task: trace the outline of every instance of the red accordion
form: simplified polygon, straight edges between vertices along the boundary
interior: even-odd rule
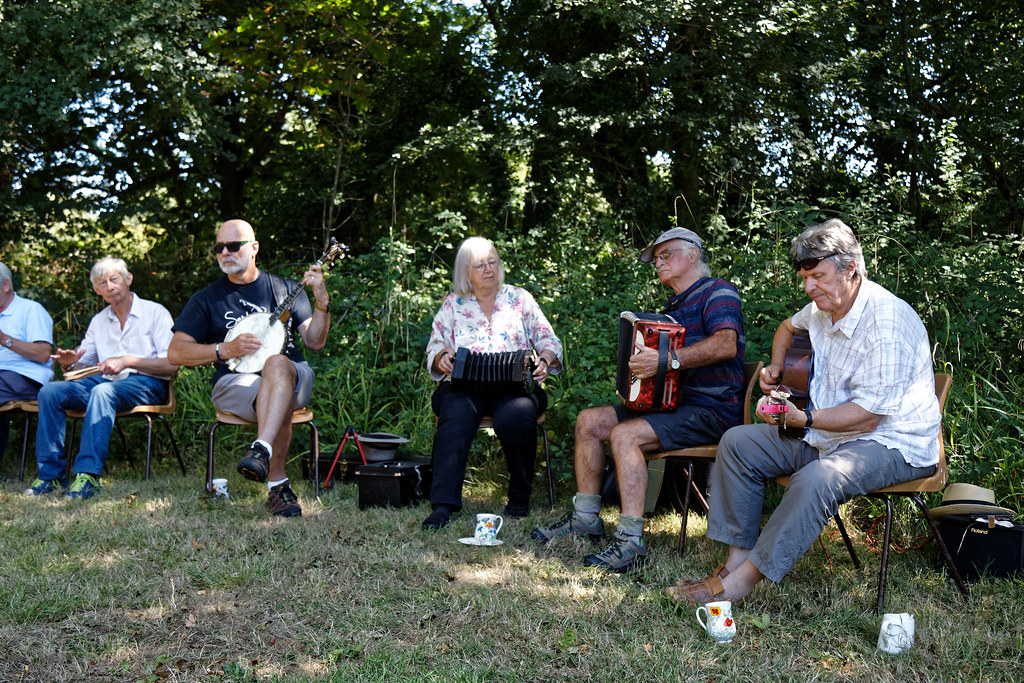
[[[623,311],[620,315],[616,387],[617,393],[628,409],[645,412],[676,410],[678,403],[680,379],[680,371],[671,369],[672,354],[684,346],[685,328],[669,315]],[[643,379],[635,377],[630,371],[628,365],[631,356],[637,353],[636,346],[640,341],[646,347],[658,349],[659,355],[658,371],[654,377]]]

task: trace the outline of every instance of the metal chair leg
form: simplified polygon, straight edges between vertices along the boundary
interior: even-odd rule
[[[843,539],[852,561],[856,569],[861,569],[861,564],[855,550],[851,540],[839,513],[838,510],[834,516],[835,521]]]
[[[310,428],[310,453],[313,459],[314,479],[314,487],[315,497],[319,499],[320,490],[319,483],[319,438],[318,431],[314,423],[311,420],[308,424]]]
[[[182,471],[183,476],[187,475],[186,467],[179,449],[176,443],[173,432],[167,419],[162,414],[157,414],[156,416],[164,427],[173,448],[180,467]]]
[[[214,445],[215,433],[221,423],[215,421],[210,428],[208,439],[208,453],[206,471],[206,482],[205,487],[207,492],[212,492],[213,488],[212,484],[213,476]]]
[[[932,533],[937,541],[940,553],[944,561],[946,568],[954,580],[965,602],[969,600],[969,590],[966,584],[962,578],[951,556],[934,519],[931,515],[927,506],[921,496],[915,494],[908,497],[915,503],[922,513],[928,523]]]
[[[24,427],[23,442],[19,475],[19,481],[24,481],[24,474],[26,457],[28,440],[31,422],[31,414],[26,412],[24,415]]]
[[[893,512],[892,503],[889,496],[885,496],[886,513],[883,544],[880,565],[879,579],[878,598],[876,606],[876,613],[880,615],[883,611],[887,574],[887,569],[891,536]]]
[[[688,522],[688,516],[690,504],[691,489],[693,484],[693,460],[686,460],[686,483],[684,489],[683,499],[681,513],[681,528],[677,549],[677,553],[681,558],[685,553],[685,547]]]
[[[543,424],[538,423],[538,428],[542,435],[545,452],[547,481],[548,485],[549,501],[550,508],[554,508],[554,497],[553,478],[551,458],[548,438],[545,430]]]

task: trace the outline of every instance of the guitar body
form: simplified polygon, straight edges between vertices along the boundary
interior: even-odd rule
[[[259,373],[269,357],[282,352],[286,345],[288,334],[284,323],[278,319],[274,319],[271,313],[252,313],[237,321],[225,337],[225,342],[229,342],[244,333],[250,333],[255,335],[262,341],[262,346],[256,351],[248,355],[230,359],[227,363],[228,370],[238,373]]]
[[[779,380],[779,390],[790,394],[790,400],[800,411],[807,408],[809,397],[809,388],[813,373],[813,352],[809,337],[806,332],[798,330],[792,339],[790,348],[786,352],[783,373]],[[780,434],[794,438],[803,438],[805,428],[788,427],[784,429],[780,428]]]

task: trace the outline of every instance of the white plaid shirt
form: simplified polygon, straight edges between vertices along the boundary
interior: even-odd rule
[[[812,301],[791,319],[795,328],[808,330],[814,352],[813,373],[810,389],[810,403],[813,408],[828,408],[852,402],[883,419],[872,432],[830,432],[814,428],[808,430],[804,440],[825,455],[843,443],[858,439],[875,441],[900,451],[908,464],[918,467],[934,465],[938,460],[938,433],[941,418],[935,393],[934,377],[927,333],[918,315],[908,304],[877,284],[864,279],[851,310],[833,326],[829,312],[820,311]]]

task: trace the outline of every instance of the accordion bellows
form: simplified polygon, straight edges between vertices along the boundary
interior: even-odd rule
[[[535,367],[533,351],[523,350],[489,353],[474,353],[463,347],[456,351],[451,378],[453,390],[485,397],[495,397],[532,393],[535,386],[533,375]]]
[[[620,315],[616,386],[617,393],[627,408],[641,412],[672,411],[678,407],[680,372],[667,367],[670,352],[684,347],[685,328],[670,316],[662,314],[623,311]],[[631,374],[628,364],[631,357],[636,353],[635,347],[636,341],[642,341],[644,346],[659,349],[659,371],[654,377],[641,379]]]

